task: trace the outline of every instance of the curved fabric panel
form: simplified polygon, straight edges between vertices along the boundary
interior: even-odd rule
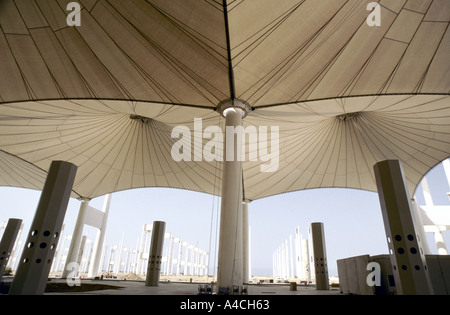
[[[203,159],[177,162],[171,157],[171,150],[179,139],[170,137],[174,128],[181,125],[193,131],[202,118],[201,133],[191,133],[192,158],[212,140],[201,136],[207,126],[223,128],[224,121],[216,111],[218,104],[234,96],[249,103],[253,110],[244,120],[244,127],[279,128],[279,162],[275,172],[261,172],[261,166],[268,163],[270,152],[258,151],[258,161],[244,161],[245,198],[256,199],[295,190],[323,187],[347,187],[375,191],[372,164],[385,159],[401,159],[411,194],[426,171],[450,155],[450,30],[450,2],[446,0],[380,0],[381,26],[370,26],[366,22],[368,1],[352,0],[224,0],[81,0],[81,26],[71,27],[66,22],[68,0],[2,0],[0,6],[0,184],[40,189],[51,160],[66,160],[79,166],[74,188],[75,195],[91,198],[115,191],[140,187],[175,187],[220,195],[222,162]]]

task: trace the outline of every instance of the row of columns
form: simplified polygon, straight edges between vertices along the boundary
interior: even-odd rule
[[[310,254],[308,240],[303,238],[300,232],[300,228],[296,226],[295,232],[295,236],[293,239],[292,235],[289,235],[289,243],[287,239],[275,250],[272,256],[273,264],[273,277],[285,279],[294,278],[307,282],[311,281]]]
[[[165,233],[164,239],[168,239],[169,242],[166,255],[162,257],[162,262],[165,262],[164,268],[160,271],[165,275],[178,275],[182,274],[187,275],[208,275],[208,260],[209,254],[205,251],[183,240],[179,237],[175,237],[172,233]],[[152,235],[153,228],[148,224],[144,224],[143,231],[140,242],[139,249],[136,254],[137,260],[135,264],[135,272],[138,274],[144,274],[145,272],[143,268],[147,268],[149,253],[144,249],[148,248],[148,236]]]
[[[309,229],[309,239],[303,239],[300,234],[300,230],[297,226],[294,247],[292,240],[292,235],[290,235],[289,245],[287,240],[277,249],[273,255],[273,277],[288,279],[296,278],[302,281],[310,282],[311,281],[315,282],[317,290],[329,290],[329,285],[328,266],[327,259],[324,229],[324,224],[321,222],[313,222]]]
[[[70,277],[78,277],[82,273],[88,274],[88,277],[93,277],[99,274],[103,270],[115,273],[133,273],[144,275],[147,269],[150,242],[145,242],[152,229],[148,228],[149,224],[144,224],[145,236],[144,245],[142,250],[123,247],[124,235],[119,245],[107,245],[104,242],[100,249],[100,264],[93,273],[94,254],[95,254],[94,248],[95,240],[88,239],[85,235],[81,236],[77,257],[73,262],[79,265],[77,272],[73,272],[73,268],[68,268]],[[168,248],[167,253],[163,258],[162,274],[167,275],[181,275],[202,276],[208,274],[208,253],[176,236],[172,233],[165,233],[165,238],[168,242]],[[56,272],[63,271],[70,262],[68,253],[72,246],[73,235],[63,233],[64,229],[64,224],[61,231],[62,237],[57,246],[50,272]],[[9,253],[8,257],[0,256],[0,262],[4,262],[4,268],[7,265],[16,270],[15,263],[20,257],[20,253],[16,253],[15,249],[21,246],[22,242],[11,242],[8,237],[11,224],[20,219],[12,219],[2,223],[2,229],[10,226],[3,234],[2,243],[14,246],[13,251],[1,250],[0,253]],[[23,225],[22,223],[16,238],[19,239],[20,232]]]

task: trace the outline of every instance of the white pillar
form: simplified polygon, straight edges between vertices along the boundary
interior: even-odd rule
[[[184,261],[183,259],[184,264],[183,273],[184,275],[188,275],[188,267],[189,249],[189,243],[187,242],[183,242],[183,245],[185,248]]]
[[[447,181],[450,188],[450,158],[448,159],[447,159],[442,162],[445,174],[446,174]]]
[[[302,239],[301,241],[302,247],[301,245],[302,251],[302,257],[303,275],[303,279],[308,282],[312,281],[311,280],[311,272],[309,256],[309,252],[308,239]]]
[[[123,245],[124,237],[124,232],[122,235],[121,241],[120,241],[116,257],[116,262],[115,266],[114,271],[116,274],[120,273],[120,270],[122,258]]]
[[[159,286],[162,257],[164,241],[165,231],[165,222],[159,221],[155,221],[153,224],[152,234],[151,241],[151,245],[149,253],[148,267],[147,272],[145,286]]]
[[[166,275],[168,275],[172,274],[173,250],[174,237],[172,233],[169,233],[169,239],[170,239],[169,243],[169,247],[167,256]]]
[[[276,277],[280,277],[279,264],[279,255],[278,248],[277,248],[274,253],[275,263],[275,272],[274,272],[276,276]]]
[[[189,275],[194,275],[193,264],[195,258],[194,245],[190,245],[189,247],[190,251],[189,262]]]
[[[13,295],[39,295],[44,293],[49,273],[54,256],[57,243],[60,237],[61,228],[63,223],[72,190],[77,168],[74,164],[62,161],[53,161],[50,166],[46,181],[44,185],[37,209],[27,238],[26,245],[24,249],[11,287],[9,293]]]
[[[435,227],[434,236],[435,242],[438,250],[438,254],[441,255],[448,255],[448,251],[444,237],[442,232],[438,225]]]
[[[193,259],[194,265],[194,275],[198,275],[198,271],[199,255],[199,248],[196,247],[194,250],[194,261]]]
[[[86,243],[86,237],[84,234],[81,239],[80,245],[79,248],[75,262],[77,263],[79,267],[77,271],[77,274],[73,277],[76,278],[80,276],[81,268],[82,258],[83,256]]]
[[[249,226],[248,229],[248,265],[248,274],[251,279],[252,276],[252,245],[251,230],[251,226]]]
[[[218,259],[218,265],[217,288],[219,293],[231,293],[232,286],[239,286],[243,284],[242,271],[242,215],[241,211],[242,207],[242,170],[241,153],[242,147],[238,145],[239,142],[234,140],[234,134],[227,132],[239,126],[242,126],[242,121],[243,111],[239,108],[228,108],[224,113],[226,120],[226,129],[223,168],[220,228]]]
[[[429,186],[426,177],[423,177],[421,181],[422,190],[426,206],[433,206],[434,204]]]
[[[323,223],[319,222],[315,222],[311,224],[311,231],[313,250],[316,287],[317,290],[329,290],[329,282],[326,250],[325,241],[324,228]]]
[[[249,236],[248,215],[248,201],[243,201],[242,208],[242,226],[243,230],[242,233],[243,255],[243,271],[242,275],[243,279],[243,283],[248,283],[249,279]]]
[[[62,278],[66,278],[72,272],[72,268],[68,268],[69,263],[77,262],[78,253],[80,248],[81,241],[84,225],[86,215],[88,206],[90,199],[85,198],[81,200],[80,210],[78,214],[76,223],[72,234],[72,238],[67,256],[66,263],[65,261],[65,266],[62,273]]]
[[[93,260],[89,267],[88,277],[93,277],[97,276],[100,271],[101,273],[101,268],[100,264],[102,260],[102,251],[105,237],[106,233],[106,229],[109,212],[112,194],[107,194],[104,201],[103,208],[103,216],[102,220],[101,227],[97,233],[96,239],[94,245],[93,253],[92,254]]]
[[[286,238],[284,243],[285,253],[285,261],[286,277],[289,278],[290,278],[290,259],[289,250],[288,241]]]
[[[433,230],[434,237],[436,246],[438,250],[438,254],[441,255],[448,255],[448,252],[444,237],[443,236],[441,229],[437,226],[435,226]],[[431,193],[426,177],[424,177],[421,181],[423,195],[425,200],[426,206],[434,206],[434,204]],[[425,239],[423,243],[425,243],[426,239]]]
[[[66,238],[67,240],[67,235],[65,235],[62,241],[59,241],[56,248],[55,253],[55,257],[56,257],[53,261],[51,271],[55,272],[58,271],[59,265],[60,267],[61,256],[62,256],[61,252],[64,252],[65,244]],[[65,224],[63,224],[62,227],[61,231],[61,235],[64,235]]]
[[[274,251],[272,254],[272,276],[276,278],[277,277],[276,266],[276,254]]]
[[[422,245],[423,250],[425,255],[427,255],[432,254],[431,250],[429,247],[428,241],[425,230],[422,218],[421,210],[420,209],[414,197],[411,201],[411,210],[412,216],[416,230],[421,239],[423,240]]]
[[[101,256],[99,270],[100,274],[102,272],[105,264],[106,254],[107,246],[106,242],[104,243],[103,243],[101,251]]]
[[[23,220],[14,218],[10,218],[7,224],[3,235],[0,244],[0,281],[2,278],[5,270],[10,260],[13,249]]]
[[[177,242],[178,242],[178,248],[177,261],[176,274],[177,276],[180,275],[182,254],[182,240],[180,237]]]
[[[422,246],[422,241],[415,230],[414,223],[411,212],[411,202],[405,182],[402,167],[399,160],[387,160],[374,164],[374,171],[378,192],[386,233],[395,283],[396,289],[398,294],[432,294],[433,292],[428,269]]]
[[[113,272],[113,268],[114,262],[115,264],[113,257],[114,259],[114,253],[117,246],[113,245],[111,245],[110,253],[108,262],[107,267],[107,272]]]
[[[59,248],[59,256],[56,262],[55,261],[56,265],[55,271],[62,271],[64,267],[64,263],[66,247],[66,244],[67,240],[72,236],[70,236],[66,234],[63,239],[58,242],[57,248]],[[61,234],[62,236],[62,232],[61,230]]]
[[[300,228],[296,226],[295,233],[295,273],[297,277],[297,278],[301,279],[303,278],[302,265],[302,260],[301,241]]]
[[[293,250],[292,235],[290,234],[289,242],[290,258],[290,276],[292,279],[295,275],[294,266],[294,254]]]
[[[87,274],[89,270],[89,267],[92,261],[92,250],[93,252],[92,245],[92,240],[88,239],[86,241],[86,256],[83,262],[83,267],[81,270],[85,273]]]

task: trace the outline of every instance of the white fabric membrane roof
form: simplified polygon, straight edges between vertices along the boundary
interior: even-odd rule
[[[425,172],[450,155],[450,0],[381,0],[381,26],[369,26],[366,22],[368,1],[354,0],[130,0],[81,0],[81,27],[69,27],[66,21],[68,0],[1,0],[0,5],[0,185],[41,189],[51,160],[66,160],[79,166],[73,190],[74,196],[91,198],[116,191],[140,187],[171,187],[220,194],[221,162],[193,161],[174,162],[170,153],[173,142],[171,131],[175,126],[184,125],[193,128],[194,118],[202,118],[203,126],[216,125],[223,127],[225,121],[216,110],[219,102],[233,98],[245,100],[253,109],[244,120],[244,126],[280,126],[279,167],[276,172],[260,172],[261,160],[244,162],[243,179],[246,198],[251,200],[290,191],[322,187],[345,187],[376,191],[373,169],[374,163],[387,159],[401,159],[411,195]],[[130,115],[138,115],[143,119],[130,119]]]

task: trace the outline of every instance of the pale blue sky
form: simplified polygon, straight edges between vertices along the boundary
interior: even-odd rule
[[[365,254],[375,255],[388,253],[378,196],[372,192],[335,188],[309,190],[283,194],[258,200],[249,204],[249,223],[251,227],[252,253],[252,270],[254,275],[272,275],[272,254],[281,243],[295,233],[295,227],[299,225],[303,238],[308,238],[308,227],[313,222],[324,222],[327,251],[330,275],[337,275],[336,259]],[[122,234],[125,233],[125,247],[135,248],[144,224],[159,220],[166,222],[166,232],[171,232],[201,249],[208,250],[218,234],[216,220],[220,199],[206,194],[176,189],[149,188],[113,193],[106,237],[107,245],[119,244]],[[41,192],[23,189],[0,187],[0,199],[2,203],[0,211],[0,222],[7,221],[11,216],[23,219],[25,225],[22,240],[28,232]],[[427,177],[436,205],[450,205],[446,194],[450,189],[445,177],[442,166],[438,165]],[[65,234],[72,234],[80,204],[79,200],[71,199],[65,218]],[[104,198],[100,197],[91,201],[91,206],[101,209]],[[212,244],[210,266],[218,262],[214,257],[217,252]],[[89,238],[95,239],[95,229],[84,228]],[[443,235],[450,246],[450,231],[446,231]],[[424,204],[422,193],[417,193],[419,204]],[[430,242],[431,250],[436,251],[434,243]],[[211,220],[214,229],[211,234]]]

